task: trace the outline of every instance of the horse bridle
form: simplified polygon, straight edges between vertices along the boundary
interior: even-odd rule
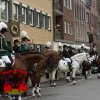
[[[92,60],[89,60],[90,57],[88,57],[87,53],[86,56],[88,62]]]

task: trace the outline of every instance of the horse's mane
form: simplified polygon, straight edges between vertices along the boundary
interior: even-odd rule
[[[20,58],[22,56],[26,56],[32,54],[40,54],[44,56],[46,56],[44,54],[40,52],[35,51],[33,52],[27,52],[16,54],[15,55],[16,58]]]
[[[83,53],[79,53],[71,57],[71,58],[75,57],[79,57],[83,55],[88,54],[84,52]]]
[[[45,55],[43,53],[35,51],[36,52],[28,52],[22,53],[19,55],[23,55],[32,54],[40,54]]]

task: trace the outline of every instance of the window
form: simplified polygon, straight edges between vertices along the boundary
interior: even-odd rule
[[[8,2],[3,0],[0,0],[0,13],[1,17],[0,15],[0,20],[7,21],[8,21]]]
[[[25,23],[26,25],[26,8],[24,7],[22,7],[22,23]]]
[[[66,7],[66,0],[64,0],[64,7]]]
[[[43,28],[45,28],[45,27],[46,15],[43,15]]]
[[[72,11],[72,0],[70,0],[70,8]]]
[[[70,0],[67,0],[67,8],[70,9]]]
[[[33,10],[30,9],[29,12],[29,24],[32,25],[33,25]]]
[[[72,10],[72,0],[64,0],[64,7],[66,7],[71,10]]]
[[[86,22],[89,22],[89,13],[86,13]]]
[[[73,25],[71,23],[70,28],[70,34],[73,35]]]
[[[55,0],[55,3],[60,3],[60,0]]]
[[[52,18],[48,17],[48,24],[49,22],[48,26],[48,30],[51,30],[51,19]]]
[[[64,23],[64,33],[67,33],[67,29],[65,28],[67,28],[66,23],[65,21]]]
[[[37,14],[37,19],[36,22],[37,20],[36,25],[38,28],[40,25],[40,13],[39,12],[35,13]]]
[[[17,20],[18,20],[18,5],[16,4],[14,4],[14,19]]]
[[[67,33],[70,34],[70,25],[71,24],[67,23]]]
[[[75,7],[74,11],[75,9],[74,14],[75,18],[77,18],[77,5],[75,3]]]

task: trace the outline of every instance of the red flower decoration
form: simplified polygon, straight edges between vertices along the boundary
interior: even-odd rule
[[[25,80],[27,73],[28,75],[27,71],[17,70],[10,70],[8,71],[2,72],[2,76],[3,75],[5,79],[4,90],[5,93],[10,92],[14,89],[16,89],[21,93],[22,92],[26,92],[27,91],[27,87],[25,83]],[[16,87],[15,88],[15,86],[16,86]]]

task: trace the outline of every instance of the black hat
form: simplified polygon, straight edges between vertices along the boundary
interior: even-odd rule
[[[47,49],[49,49],[49,47],[47,46],[44,47]]]
[[[0,31],[1,33],[8,32],[7,28],[2,28]]]
[[[22,41],[26,41],[27,39],[28,38],[24,37],[23,36]]]
[[[17,38],[15,41],[14,39],[14,44],[19,42],[19,40]]]
[[[67,45],[63,45],[63,48],[68,48],[68,46]]]

